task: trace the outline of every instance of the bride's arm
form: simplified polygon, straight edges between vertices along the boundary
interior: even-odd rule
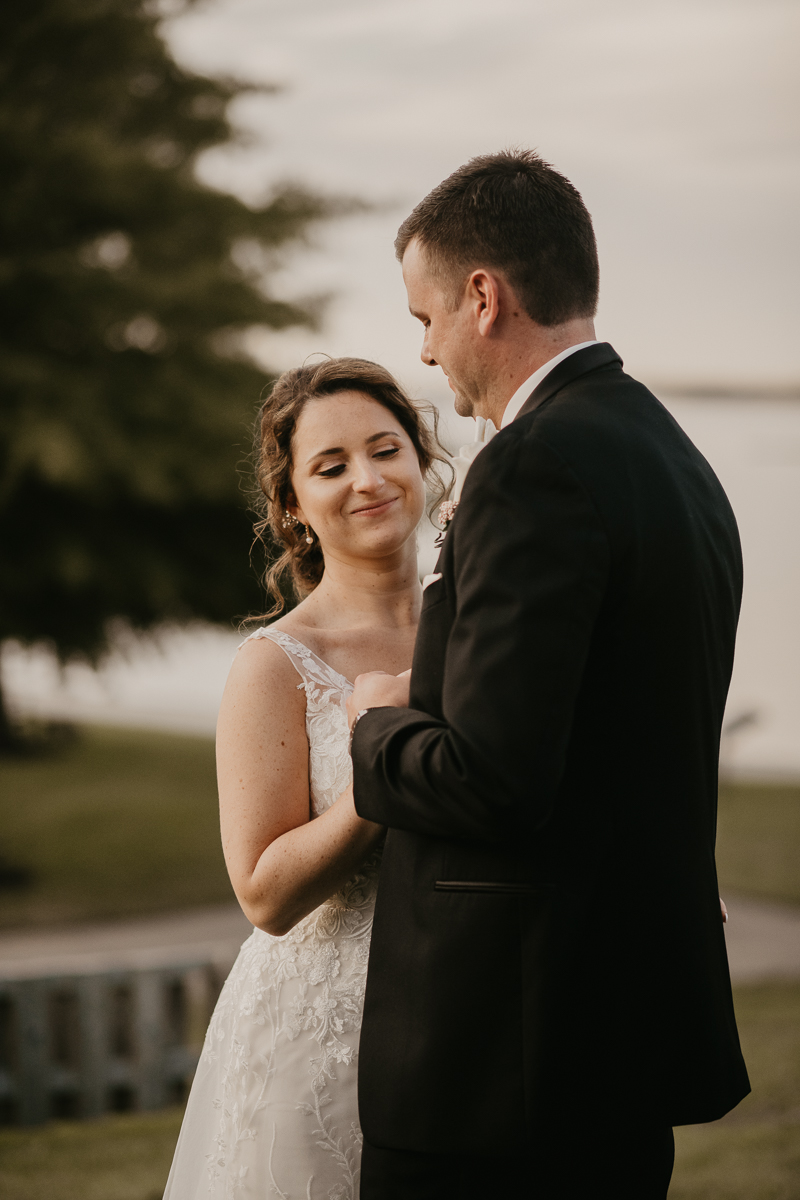
[[[305,731],[305,692],[297,687],[298,675],[281,649],[265,638],[243,646],[234,662],[224,694],[217,729],[217,762],[223,849],[232,885],[245,914],[254,925],[274,935],[282,935],[336,891],[361,864],[382,833],[381,827],[357,816],[350,787],[331,808],[311,822],[309,816],[308,744]]]

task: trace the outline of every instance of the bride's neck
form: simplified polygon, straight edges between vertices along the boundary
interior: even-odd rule
[[[321,582],[304,603],[304,616],[316,623],[330,628],[375,625],[400,627],[417,624],[421,600],[421,589],[418,576],[416,548],[413,544],[409,549],[383,560],[343,561],[330,556],[326,559],[325,571]]]

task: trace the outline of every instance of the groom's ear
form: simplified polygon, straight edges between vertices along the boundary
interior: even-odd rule
[[[465,289],[465,298],[472,309],[476,321],[479,334],[485,337],[491,335],[500,313],[502,284],[497,275],[493,272],[480,268],[473,271],[468,278]]]

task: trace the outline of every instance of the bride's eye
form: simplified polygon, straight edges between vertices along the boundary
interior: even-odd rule
[[[319,471],[318,473],[321,477],[328,478],[332,478],[338,476],[344,471],[345,467],[343,463],[339,463],[329,468]]]
[[[380,451],[376,452],[375,457],[384,458],[390,457],[396,455],[399,451],[399,447],[395,446],[386,448]]]

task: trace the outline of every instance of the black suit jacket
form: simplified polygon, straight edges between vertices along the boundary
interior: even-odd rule
[[[379,1146],[426,1150],[471,1151],[521,1145],[559,1113],[648,1115],[675,1124],[711,1121],[731,1108],[750,1090],[736,1032],[714,861],[719,736],[732,665],[742,580],[739,534],[726,495],[708,464],[658,400],[624,372],[614,349],[602,343],[574,353],[551,371],[510,426],[500,432],[473,463],[436,567],[443,577],[425,589],[411,682],[410,708],[370,710],[356,726],[353,749],[356,810],[389,828],[379,884],[360,1049],[360,1115],[366,1139]]]

